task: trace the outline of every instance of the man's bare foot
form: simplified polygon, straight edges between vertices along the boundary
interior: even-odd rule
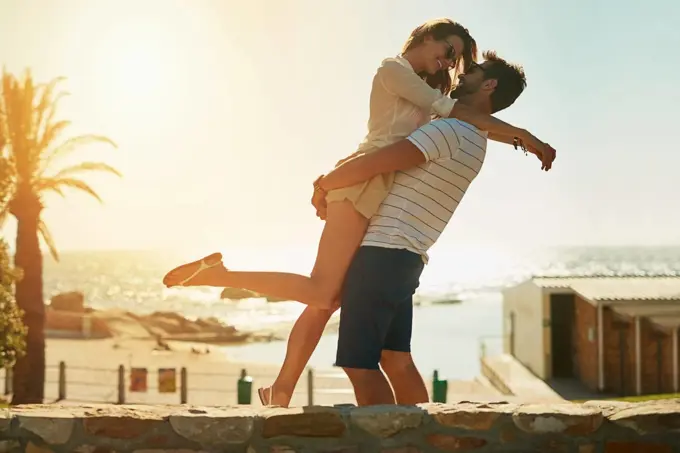
[[[199,260],[184,264],[175,268],[166,274],[162,281],[167,287],[178,286],[193,286],[198,284],[197,277],[202,273],[215,267],[221,265],[222,256],[221,253],[214,253]]]
[[[284,392],[276,391],[275,390],[272,396],[272,391],[273,387],[265,387],[258,389],[258,393],[260,397],[260,400],[263,406],[271,406],[282,407],[287,408],[290,403],[291,396]]]

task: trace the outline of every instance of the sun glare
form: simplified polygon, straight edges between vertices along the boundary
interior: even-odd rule
[[[101,47],[98,51],[98,57],[102,74],[104,78],[106,89],[111,91],[111,95],[119,99],[128,100],[150,100],[160,97],[167,86],[167,78],[171,71],[171,62],[168,56],[168,50],[162,39],[163,31],[149,22],[129,21],[120,22],[113,27],[102,43]]]

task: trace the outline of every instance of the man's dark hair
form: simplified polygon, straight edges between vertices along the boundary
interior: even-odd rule
[[[484,60],[492,63],[485,66],[484,74],[486,79],[493,79],[497,80],[497,85],[490,97],[492,106],[492,113],[500,111],[508,107],[513,104],[523,91],[527,85],[526,78],[523,68],[519,65],[510,63],[497,55],[495,51],[484,51],[483,56]]]

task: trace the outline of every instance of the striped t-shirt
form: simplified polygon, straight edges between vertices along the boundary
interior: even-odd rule
[[[362,245],[405,249],[420,254],[427,263],[427,251],[434,244],[449,221],[472,181],[480,171],[486,154],[487,134],[471,125],[454,119],[439,119],[421,127],[407,137],[425,156],[426,162],[416,167],[396,173],[393,187],[381,205],[378,212],[371,220]]]

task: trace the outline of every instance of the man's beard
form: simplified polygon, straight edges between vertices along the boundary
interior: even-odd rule
[[[453,99],[459,99],[464,96],[471,93],[471,90],[467,89],[469,88],[464,85],[466,84],[458,84],[450,93],[450,97]]]

